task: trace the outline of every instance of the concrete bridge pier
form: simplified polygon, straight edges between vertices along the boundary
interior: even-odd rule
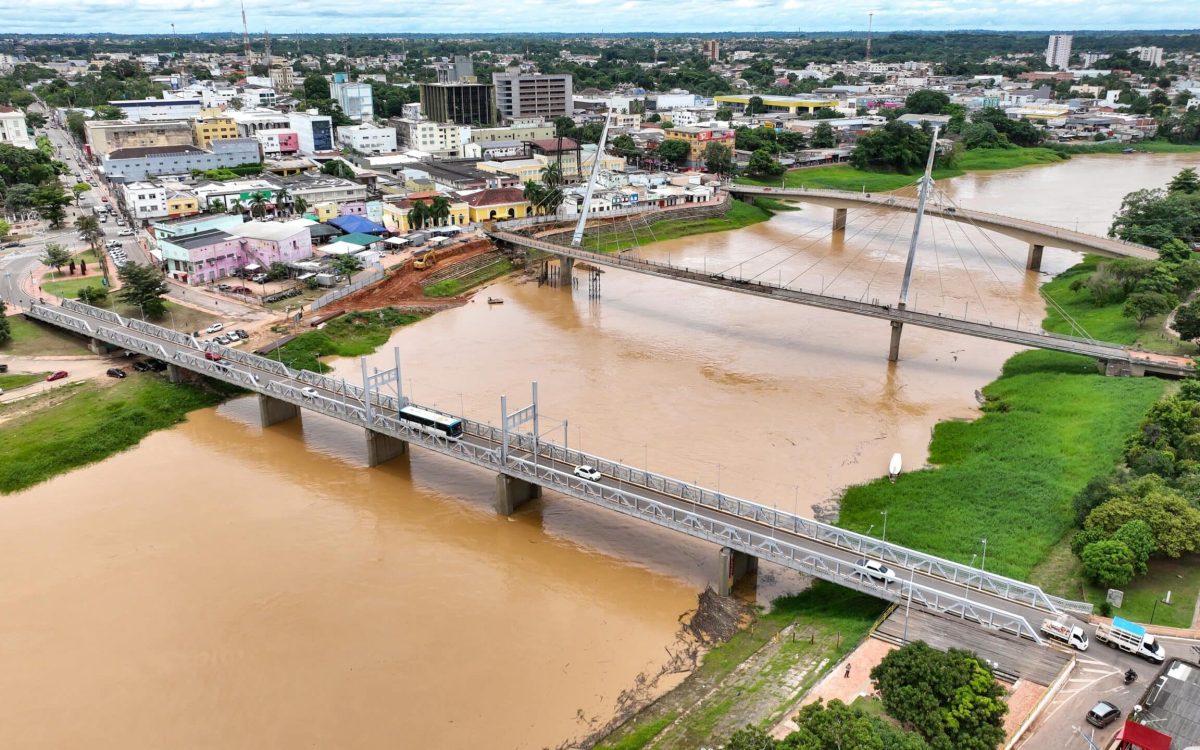
[[[88,344],[88,348],[93,354],[100,355],[106,355],[117,348],[105,342],[95,338],[90,338]]]
[[[891,321],[891,331],[888,358],[889,362],[898,362],[900,345],[903,323],[896,321]]]
[[[167,377],[170,383],[176,384],[184,382],[186,378],[186,371],[182,368],[175,364],[169,363],[168,362],[166,371]]]
[[[834,212],[834,216],[832,228],[835,232],[840,231],[844,232],[847,224],[847,217],[848,209],[844,208],[837,208]]]
[[[743,193],[740,198],[744,203],[748,204],[753,205],[756,197],[752,194]]]
[[[300,413],[300,407],[292,403],[261,394],[259,394],[258,398],[261,427],[267,427],[297,417]]]
[[[389,435],[365,428],[368,467],[374,467],[403,455],[407,453],[407,442]]]
[[[542,488],[540,486],[524,480],[501,473],[497,475],[496,493],[494,507],[497,513],[504,516],[510,516],[522,505],[529,500],[540,497]]]
[[[1027,257],[1026,270],[1040,271],[1044,247],[1043,245],[1030,243]]]
[[[729,596],[737,582],[746,576],[756,574],[758,567],[758,558],[751,555],[724,546],[720,551],[718,557],[718,567],[716,584],[716,592],[722,596]]]
[[[558,280],[560,285],[568,289],[572,289],[573,267],[575,259],[569,256],[558,256],[559,272],[559,276]]]

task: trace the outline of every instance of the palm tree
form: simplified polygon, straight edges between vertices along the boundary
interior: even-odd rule
[[[278,216],[290,197],[290,194],[286,187],[282,187],[274,194],[275,211]],[[289,208],[288,212],[289,216],[291,212]]]
[[[227,211],[227,207],[225,202],[221,199],[217,198],[208,202],[208,209],[214,213],[223,213]]]
[[[268,199],[264,193],[257,192],[252,195],[249,202],[251,215],[261,219],[265,216]]]
[[[555,162],[546,165],[541,171],[542,183],[544,191],[542,197],[541,203],[546,213],[556,213],[563,200],[563,194],[560,188],[563,182],[562,177],[561,165]]]
[[[228,206],[228,213],[233,214],[239,215],[243,213],[244,209],[240,199],[236,199]]]
[[[413,205],[408,214],[408,221],[410,228],[419,229],[424,228],[431,218],[430,213],[429,206],[422,201],[417,200]]]
[[[451,214],[449,198],[440,195],[433,198],[428,208],[427,212],[430,220],[438,226],[442,226],[448,223]]]
[[[530,180],[525,183],[524,190],[524,198],[529,202],[536,212],[544,212],[543,202],[546,196],[546,191],[542,184]]]
[[[292,210],[297,213],[303,214],[308,206],[307,202],[301,197],[296,197],[292,203]]]

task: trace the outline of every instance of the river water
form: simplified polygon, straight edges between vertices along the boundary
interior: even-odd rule
[[[0,731],[4,747],[350,747],[537,748],[579,736],[611,713],[617,693],[660,666],[715,563],[714,548],[550,495],[505,520],[490,512],[493,477],[424,451],[368,471],[360,433],[319,416],[259,430],[253,402],[244,398],[204,412],[120,455],[0,501]],[[905,329],[899,365],[886,363],[887,324],[610,271],[602,276],[600,300],[510,279],[488,288],[505,305],[468,304],[397,332],[391,342],[402,350],[405,387],[418,401],[497,422],[501,392],[516,406],[529,402],[529,381],[539,381],[543,428],[573,445],[809,516],[844,486],[883,475],[892,452],[901,452],[909,469],[923,463],[930,430],[938,420],[975,416],[975,390],[994,378],[1014,347],[917,329]],[[853,212],[844,238],[829,236],[829,210],[807,207],[746,229],[662,243],[645,255],[860,298],[895,302],[911,224],[909,218]],[[1089,156],[1054,166],[957,178],[940,187],[960,204],[1102,233],[1125,191],[1161,185],[1198,155]],[[1023,272],[1024,245],[933,220],[920,245],[909,304],[920,309],[1030,326],[1042,317],[1035,276]],[[791,575],[768,570],[759,581],[760,600],[802,585]],[[1043,272],[1060,272],[1077,256],[1048,248]],[[357,362],[337,362],[337,373],[356,378]],[[390,350],[371,360],[390,367]]]

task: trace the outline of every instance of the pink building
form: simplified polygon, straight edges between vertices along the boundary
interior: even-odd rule
[[[309,227],[317,223],[306,219],[294,219],[286,222],[248,222],[233,228],[228,232],[216,229],[199,232],[195,234],[159,240],[159,249],[162,254],[165,271],[170,277],[192,285],[200,285],[228,277],[235,269],[264,270],[275,262],[289,263],[309,258],[312,254],[312,243]]]

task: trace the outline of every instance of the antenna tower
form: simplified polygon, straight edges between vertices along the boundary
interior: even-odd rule
[[[252,52],[244,6],[244,1],[241,4],[241,13],[243,24],[243,36],[244,52],[247,68],[252,64]]]
[[[265,31],[264,50],[264,65],[269,69],[272,63],[271,46],[270,35],[269,30]]]
[[[865,58],[866,62],[870,62],[871,58],[871,41],[873,22],[873,12],[869,12],[869,17],[868,32],[866,44],[866,54]]]

